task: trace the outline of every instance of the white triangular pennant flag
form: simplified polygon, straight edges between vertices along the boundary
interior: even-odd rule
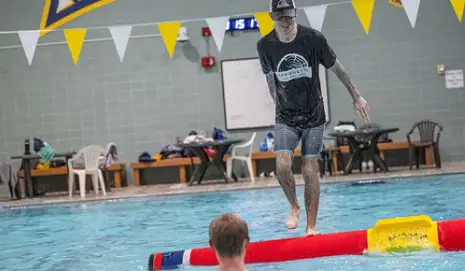
[[[327,9],[327,5],[320,5],[316,6],[304,7],[304,10],[308,20],[312,28],[316,30],[321,31],[325,16],[326,11]]]
[[[30,31],[19,31],[18,34],[19,37],[26,56],[28,60],[29,65],[31,65],[35,52],[40,35],[40,31],[38,30],[34,30]]]
[[[416,22],[419,8],[421,0],[402,0],[402,4],[404,8],[410,22],[413,28],[415,27]]]
[[[230,17],[226,16],[225,17],[209,18],[206,19],[207,24],[211,32],[218,49],[218,51],[221,51],[226,30],[227,23]]]
[[[127,46],[130,36],[132,28],[132,26],[116,26],[114,27],[109,27],[109,30],[111,34],[113,39],[121,62],[123,62]]]

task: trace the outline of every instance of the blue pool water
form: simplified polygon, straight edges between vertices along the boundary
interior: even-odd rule
[[[0,270],[20,270],[113,271],[146,270],[149,253],[208,246],[208,225],[214,217],[224,212],[236,212],[248,222],[252,241],[272,239],[304,235],[306,223],[301,223],[296,231],[285,230],[284,222],[288,214],[288,205],[280,188],[220,193],[188,195],[95,203],[82,203],[45,207],[0,210]],[[377,220],[391,217],[427,214],[437,221],[465,217],[465,175],[450,175],[420,178],[412,180],[392,180],[384,184],[356,186],[347,183],[322,185],[318,229],[324,233],[371,228]],[[283,263],[249,265],[249,271],[277,270],[463,270],[465,265],[465,253],[422,253],[411,255],[374,257],[366,256],[355,256],[333,257]],[[180,270],[217,270],[213,267],[187,267]],[[298,187],[299,199],[303,207],[303,187]],[[306,218],[302,214],[301,222]]]

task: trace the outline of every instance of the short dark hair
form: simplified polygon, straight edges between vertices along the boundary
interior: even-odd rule
[[[216,251],[220,257],[228,257],[239,256],[244,252],[242,251],[244,244],[244,242],[249,240],[249,236],[248,227],[247,223],[243,220],[237,215],[230,213],[226,213],[219,216],[212,221],[209,228],[210,241],[213,247]]]

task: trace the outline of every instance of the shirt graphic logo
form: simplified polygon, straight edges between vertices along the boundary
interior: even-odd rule
[[[45,0],[44,9],[40,26],[40,30],[52,30],[88,12],[96,9],[115,0]],[[47,35],[48,31],[42,31],[40,35],[41,36]]]
[[[292,53],[293,54],[288,54],[283,57],[278,64],[276,73],[275,73],[279,81],[284,82],[288,82],[292,80],[305,77],[312,78],[312,71],[311,67],[309,67],[308,63],[304,57],[298,54]]]

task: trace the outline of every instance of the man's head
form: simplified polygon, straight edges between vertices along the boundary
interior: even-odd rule
[[[238,216],[231,213],[226,213],[216,218],[211,222],[209,230],[210,240],[210,245],[216,252],[219,257],[224,258],[229,258],[239,256],[243,256],[250,239],[249,238],[248,227],[247,223]]]
[[[297,12],[294,0],[270,0],[270,14],[272,19],[280,25],[278,26],[284,27],[282,28],[287,28],[291,26],[295,23],[295,19]]]

